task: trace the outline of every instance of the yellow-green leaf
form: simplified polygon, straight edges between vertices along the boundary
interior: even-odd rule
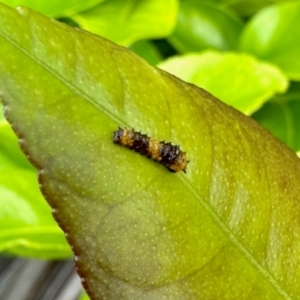
[[[124,45],[130,45],[139,40],[153,38],[161,38],[170,34],[175,26],[178,7],[178,0],[145,0],[141,1],[131,0],[108,0],[88,10],[84,11],[72,16],[72,17],[82,28],[101,35],[117,43]]]
[[[250,53],[265,61],[269,61],[280,67],[283,72],[292,80],[296,81],[300,81],[300,63],[298,57],[300,49],[298,41],[300,37],[300,25],[298,21],[300,17],[300,1],[287,1],[287,3],[278,3],[265,8],[257,13],[245,27],[240,37],[239,46],[240,51]]]
[[[86,1],[78,0],[63,0],[65,1],[57,0],[46,1],[24,0],[2,0],[1,2],[10,6],[15,7],[22,5],[29,7],[47,15],[48,16],[55,17],[57,18],[71,15],[81,11],[89,9],[94,6],[105,0],[84,0]]]
[[[63,233],[51,216],[51,211],[49,207],[45,202],[39,190],[36,175],[36,171],[28,162],[26,158],[17,145],[18,143],[17,138],[6,121],[2,120],[0,123],[0,219],[0,251],[10,255],[15,255],[29,257],[48,259],[57,259],[66,258],[71,256],[71,252],[69,247],[65,240]]]
[[[195,84],[209,91],[226,103],[246,114],[250,115],[258,109],[275,94],[285,92],[288,87],[288,82],[287,78],[276,66],[256,59],[252,56],[244,54],[234,53],[223,53],[216,51],[204,51],[197,53],[192,53],[173,57],[159,64],[159,67],[175,75],[184,80]]]

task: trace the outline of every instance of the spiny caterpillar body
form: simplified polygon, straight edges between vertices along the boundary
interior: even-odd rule
[[[186,168],[188,161],[186,157],[186,152],[181,151],[178,145],[172,145],[171,143],[167,143],[163,141],[159,141],[139,132],[125,128],[124,129],[120,128],[114,132],[113,138],[113,142],[116,144],[122,145],[137,152],[150,158],[162,164],[172,172],[182,171],[186,172]]]

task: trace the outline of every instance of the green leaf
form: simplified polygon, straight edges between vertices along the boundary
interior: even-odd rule
[[[2,123],[0,123],[2,127],[3,122],[5,119],[3,114],[2,113],[1,111],[0,116],[0,121]],[[0,105],[0,108],[2,108],[2,105]]]
[[[124,45],[132,45],[135,41],[152,38],[161,38],[170,34],[174,28],[177,14],[177,0],[145,0],[141,1],[131,0],[109,0],[111,1],[106,1],[91,9],[73,16],[73,19],[83,28],[107,38],[117,43]]]
[[[18,141],[15,135],[9,125],[4,119],[0,123],[0,170],[7,167],[14,167],[23,168],[27,169],[34,170],[34,169],[20,150],[18,146]]]
[[[296,94],[288,94],[271,102],[266,103],[263,108],[254,114],[253,117],[260,123],[274,134],[295,151],[300,151],[300,121],[299,117],[300,113],[300,94],[298,93]]]
[[[46,1],[26,0],[1,0],[2,3],[15,7],[22,5],[29,7],[49,16],[57,18],[60,17],[69,16],[81,11],[91,8],[96,5],[102,2],[104,0],[89,0],[85,1],[79,0],[63,0],[65,1],[57,0]]]
[[[239,35],[242,29],[242,23],[225,11],[210,4],[191,1],[185,1],[180,3],[178,18],[176,27],[172,35],[168,39],[177,50],[183,53],[197,51],[201,51],[207,48],[213,48],[223,50],[236,49],[236,47]]]
[[[239,15],[248,17],[251,16],[263,8],[270,5],[274,3],[287,2],[287,0],[245,0],[241,1],[223,0],[219,0],[219,4],[226,7],[236,11]]]
[[[300,1],[289,3],[274,5],[267,8],[259,12],[248,24],[245,28],[241,36],[239,50],[250,53],[264,60],[269,61],[279,66],[291,79],[299,81],[300,79],[300,62],[299,58],[300,48],[300,25],[299,21],[300,17]]]
[[[0,251],[5,253],[27,257],[41,258],[46,259],[58,259],[70,257],[71,253],[70,248],[66,242],[64,235],[52,218],[49,207],[46,205],[44,200],[40,193],[36,179],[36,172],[11,167],[2,169],[0,173],[0,229]]]
[[[130,50],[132,51],[146,60],[149,64],[154,65],[155,65],[162,61],[163,60],[161,55],[160,55],[158,51],[152,43],[148,41],[138,41],[131,45]]]
[[[251,56],[243,54],[231,53],[221,53],[214,51],[207,51],[200,53],[188,54],[171,58],[158,65],[161,68],[187,81],[195,84],[207,90],[225,102],[246,114],[250,114],[262,106],[262,104],[275,94],[284,92],[288,86],[288,82],[284,75],[275,67],[267,63],[258,61]]]
[[[0,127],[0,208],[0,251],[9,254],[17,255],[21,256],[48,259],[59,259],[69,257],[71,254],[70,248],[66,242],[63,232],[58,227],[51,216],[49,208],[46,204],[39,190],[36,178],[36,170],[29,164],[24,155],[17,146],[17,139],[7,122],[1,120]]]
[[[55,208],[54,216],[66,233],[76,255],[76,263],[84,284],[91,299],[299,299],[300,227],[300,160],[296,155],[254,121],[219,101],[205,91],[152,67],[126,49],[87,32],[71,28],[23,8],[15,11],[0,4],[0,88],[8,119],[22,141],[22,146],[38,170],[42,190],[50,205]],[[166,140],[181,146],[190,161],[186,173],[172,173],[159,164],[112,142],[112,133],[119,126],[133,127],[161,140]]]
[[[90,299],[86,293],[84,293],[81,295],[79,300],[89,300]]]

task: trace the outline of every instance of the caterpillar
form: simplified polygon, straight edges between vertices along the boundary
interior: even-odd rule
[[[186,169],[188,161],[186,157],[186,152],[181,151],[179,146],[163,141],[159,141],[153,138],[147,136],[147,134],[142,134],[126,128],[123,129],[119,127],[119,129],[113,133],[113,142],[120,145],[124,146],[150,158],[158,162],[166,167],[169,171],[174,172],[182,171],[186,173]]]

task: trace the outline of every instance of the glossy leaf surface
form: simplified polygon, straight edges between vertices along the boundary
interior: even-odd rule
[[[285,97],[276,99],[274,101],[266,103],[262,109],[255,113],[253,117],[265,127],[271,131],[275,135],[295,151],[300,151],[300,122],[299,118],[300,112],[300,97],[299,93],[295,94],[287,94]]]
[[[279,69],[271,65],[257,60],[253,57],[248,55],[235,53],[222,53],[215,51],[207,51],[200,53],[188,54],[171,58],[159,64],[159,67],[187,81],[195,84],[207,90],[225,102],[246,114],[251,114],[263,105],[262,104],[275,94],[284,92],[288,86],[287,78],[283,75]]]
[[[15,147],[18,145],[18,141],[15,135],[7,122],[3,118],[0,122],[0,170],[7,167],[18,167],[23,169],[32,170],[36,170],[32,166],[27,160],[23,153],[20,151],[19,147]],[[3,109],[2,104],[0,109]],[[3,116],[2,112],[0,116]]]
[[[222,50],[235,49],[237,45],[238,37],[242,29],[242,23],[238,20],[216,6],[198,1],[184,1],[180,3],[177,23],[174,31],[168,39],[177,50],[182,53],[198,51],[208,48],[213,48]]]
[[[131,52],[132,51],[146,60],[149,64],[154,65],[155,65],[162,61],[162,57],[155,47],[153,46],[151,42],[145,41],[137,41],[137,42],[133,44],[130,48]]]
[[[240,43],[240,50],[250,53],[264,60],[269,61],[279,66],[291,79],[299,81],[300,79],[300,62],[299,58],[300,48],[300,43],[298,42],[300,38],[300,25],[299,21],[300,17],[300,1],[290,2],[291,3],[273,5],[259,12],[246,26],[241,36]]]
[[[66,233],[76,255],[76,263],[91,299],[300,299],[300,255],[300,162],[297,156],[255,122],[219,101],[205,91],[152,67],[127,50],[96,36],[64,25],[23,8],[16,11],[0,5],[0,58],[0,82],[0,94],[5,106],[5,113],[22,142],[22,147],[38,170],[42,190],[48,202],[54,209],[54,216]],[[170,173],[166,168],[134,152],[112,143],[112,133],[119,126],[133,127],[159,139],[178,144],[188,153],[189,163],[187,173]]]
[[[145,0],[141,1],[131,0],[111,0],[109,1],[105,1],[92,9],[85,11],[73,16],[73,19],[83,28],[107,38],[119,44],[125,45],[129,45],[138,40],[149,38],[161,38],[167,36],[174,29],[177,14],[178,0]]]
[[[1,2],[10,6],[15,7],[22,5],[29,7],[36,10],[49,16],[55,17],[59,17],[68,16],[78,12],[82,10],[85,10],[94,6],[102,2],[104,0],[89,0],[85,1],[79,0],[63,0],[65,1],[57,0],[46,1],[26,0],[2,0]]]
[[[241,1],[223,0],[219,0],[218,3],[219,5],[224,6],[231,9],[236,11],[239,15],[246,16],[251,16],[263,8],[272,4],[274,4],[282,2],[289,2],[286,0],[245,0]]]
[[[39,190],[36,178],[36,170],[29,164],[24,155],[17,147],[17,139],[6,121],[1,121],[0,126],[0,226],[0,251],[7,254],[30,257],[48,259],[59,259],[71,256],[71,252],[67,244],[63,233],[54,221],[51,215],[49,207],[45,202]]]

